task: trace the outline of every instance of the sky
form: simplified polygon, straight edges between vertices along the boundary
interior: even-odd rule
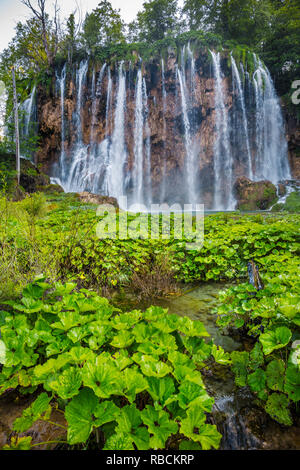
[[[28,8],[22,4],[21,0],[0,0],[0,52],[6,47],[14,35],[14,29],[18,21],[22,22],[29,18],[30,14]],[[131,22],[136,16],[137,12],[141,10],[144,0],[110,0],[113,7],[121,10],[121,15],[125,22]],[[70,13],[76,9],[76,0],[57,0],[60,7],[61,17],[63,18],[67,17]],[[80,7],[84,18],[86,12],[95,8],[98,4],[100,0],[77,0]],[[48,0],[49,6],[49,12],[51,12],[51,7],[55,0]],[[32,0],[32,4],[35,5],[35,0]]]

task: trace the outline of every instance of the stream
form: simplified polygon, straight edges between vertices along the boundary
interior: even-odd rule
[[[266,414],[263,409],[255,404],[255,398],[247,387],[239,388],[235,386],[233,373],[226,367],[217,364],[214,370],[202,371],[208,393],[215,398],[215,402],[212,413],[209,419],[212,424],[216,424],[219,431],[223,436],[220,447],[221,450],[255,450],[259,449],[274,450],[288,450],[295,449],[300,450],[300,430],[299,426],[286,427],[277,423]],[[111,301],[124,310],[137,308],[143,310],[152,305],[168,308],[169,313],[187,316],[193,320],[198,320],[202,321],[215,343],[223,347],[226,352],[231,352],[235,350],[248,350],[253,348],[245,338],[236,338],[222,332],[216,325],[216,314],[212,313],[218,302],[218,292],[230,287],[230,284],[218,283],[206,283],[190,288],[185,288],[181,294],[163,298],[137,301],[136,297],[131,293],[116,295]]]

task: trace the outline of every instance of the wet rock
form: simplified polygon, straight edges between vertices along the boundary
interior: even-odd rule
[[[269,209],[278,200],[276,187],[269,181],[265,181],[253,182],[249,179],[245,177],[241,177],[236,180],[234,187],[234,191],[237,201],[237,209],[246,211],[265,210]]]
[[[31,161],[21,158],[20,163],[20,187],[17,186],[16,173],[16,158],[14,154],[2,154],[0,157],[0,168],[3,168],[7,177],[7,193],[11,196],[12,200],[17,201],[24,199],[26,197],[26,193],[30,194],[39,191],[43,191],[45,187],[50,185],[50,178],[39,170]]]
[[[16,418],[20,417],[25,409],[29,407],[36,397],[35,395],[27,396],[20,396],[14,391],[3,395],[0,399],[0,449],[5,445],[9,445],[12,436],[16,434],[13,430],[13,424]],[[42,443],[50,441],[57,441],[66,440],[66,431],[60,426],[66,426],[66,422],[63,413],[53,410],[50,420],[58,425],[48,423],[41,420],[37,421],[29,430],[18,435],[21,437],[28,436],[32,436],[32,444]],[[55,449],[56,444],[33,447],[37,450]]]
[[[280,183],[279,185],[278,183],[278,195],[281,197],[286,195],[286,188],[284,184]]]
[[[119,207],[118,204],[117,199],[113,197],[105,196],[94,194],[87,192],[83,192],[78,194],[78,196],[81,202],[86,203],[101,205],[111,205],[117,208]]]
[[[47,194],[59,193],[63,193],[64,191],[62,187],[60,185],[56,184],[50,184],[48,185],[39,187],[38,190]]]

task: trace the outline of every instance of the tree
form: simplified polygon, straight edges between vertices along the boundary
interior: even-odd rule
[[[40,26],[42,37],[43,45],[46,53],[48,65],[49,70],[52,69],[56,55],[58,50],[59,42],[59,19],[58,17],[59,9],[57,5],[57,0],[55,1],[54,8],[55,11],[53,21],[49,20],[49,16],[46,12],[46,0],[37,0],[37,7],[35,8],[32,4],[32,0],[21,0],[24,5],[28,7],[33,14]]]
[[[300,32],[300,7],[299,0],[287,0],[281,1],[272,0],[273,9],[271,21],[271,26],[263,42],[262,47],[261,55],[264,60],[270,69],[272,75],[276,77],[276,85],[280,95],[287,94],[290,90],[292,82],[300,77],[300,63],[299,59],[300,41],[299,30]]]
[[[205,0],[186,0],[183,7],[182,11],[184,15],[186,15],[187,20],[190,31],[191,30],[207,29],[207,25],[206,23],[208,12],[208,2]]]
[[[140,32],[139,25],[137,21],[131,21],[127,26],[127,35],[126,35],[128,43],[134,43],[139,41],[140,39]]]
[[[149,0],[143,4],[143,10],[137,14],[137,20],[140,31],[140,39],[152,42],[163,39],[167,34],[172,32],[174,34],[178,24],[177,13],[178,8],[177,5],[177,0]]]
[[[114,10],[109,0],[103,0],[97,5],[99,6],[89,14],[87,14],[83,24],[82,41],[83,45],[92,53],[96,46],[106,46],[115,43],[120,43],[125,41],[124,30],[124,23],[121,18],[119,10]]]
[[[15,134],[16,156],[16,164],[17,180],[18,186],[20,183],[20,147],[19,132],[19,128],[18,107],[18,102],[17,95],[16,82],[15,69],[16,68],[12,67],[12,71],[13,91],[14,111],[15,127]]]
[[[76,14],[77,10],[72,12],[67,20],[66,25],[66,32],[63,48],[67,50],[68,60],[69,64],[72,64],[74,52],[76,51],[76,48],[81,27],[81,15],[79,9],[79,20],[80,21],[76,22]]]
[[[186,14],[189,25],[191,29],[196,29],[200,28],[206,30],[222,35],[224,39],[236,40],[236,41],[253,47],[262,41],[270,27],[271,17],[271,5],[270,0],[186,0],[182,12]]]

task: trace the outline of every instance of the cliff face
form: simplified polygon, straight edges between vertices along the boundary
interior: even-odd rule
[[[300,181],[300,125],[295,116],[293,115],[284,107],[283,109],[285,118],[288,146],[289,159],[293,178]]]
[[[220,186],[233,185],[235,179],[242,176],[249,176],[249,159],[252,160],[253,172],[258,171],[257,155],[259,142],[257,136],[257,105],[255,91],[250,82],[249,75],[245,74],[242,80],[243,92],[233,80],[232,71],[228,64],[228,56],[220,56],[220,77],[222,89],[222,98],[216,94],[217,75],[208,53],[199,51],[178,63],[174,51],[170,50],[164,63],[154,60],[145,64],[123,65],[123,73],[126,80],[125,104],[120,112],[124,112],[124,146],[126,154],[123,171],[126,188],[129,192],[134,192],[135,182],[133,175],[137,164],[137,92],[138,71],[142,68],[143,86],[143,114],[142,133],[144,158],[142,165],[145,181],[147,169],[147,144],[150,154],[151,201],[162,202],[161,191],[168,193],[164,200],[181,202],[188,188],[187,163],[188,154],[192,155],[197,188],[201,188],[201,202],[212,208],[216,183]],[[101,66],[89,64],[85,74],[77,69],[67,72],[63,91],[56,82],[56,94],[51,98],[47,97],[42,88],[38,88],[38,115],[41,143],[37,158],[47,173],[56,176],[59,160],[63,151],[65,167],[71,168],[75,152],[84,147],[86,168],[91,172],[90,161],[98,157],[99,173],[97,177],[102,178],[101,159],[106,159],[102,155],[95,157],[95,146],[107,141],[110,146],[116,126],[120,73],[119,66],[108,68],[102,77]],[[226,146],[230,145],[233,176],[229,183],[226,175],[226,162],[222,161]],[[291,165],[297,176],[299,167],[291,150]],[[219,134],[219,167],[216,168],[216,143]],[[92,171],[96,174],[98,167],[93,163]],[[90,189],[88,184],[77,189]]]

